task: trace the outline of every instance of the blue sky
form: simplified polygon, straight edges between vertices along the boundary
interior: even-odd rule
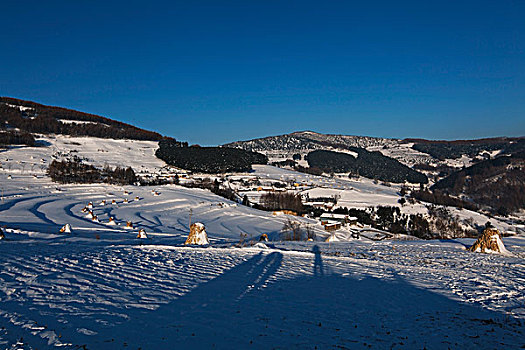
[[[5,1],[0,8],[0,94],[102,115],[194,143],[208,145],[304,130],[328,133],[404,138],[411,137],[446,139],[525,135],[525,1],[251,1],[125,1]]]

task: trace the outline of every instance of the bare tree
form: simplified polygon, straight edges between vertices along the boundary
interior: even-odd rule
[[[302,240],[303,236],[303,230],[301,226],[301,223],[296,221],[292,221],[289,217],[286,222],[284,224],[282,229],[281,230],[281,236],[283,240],[290,241],[298,241]]]

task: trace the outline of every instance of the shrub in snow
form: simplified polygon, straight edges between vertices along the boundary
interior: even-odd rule
[[[185,243],[186,245],[190,244],[195,245],[205,245],[209,244],[209,242],[208,237],[203,224],[201,223],[195,223],[190,226],[190,232],[188,237]]]
[[[1,228],[0,229],[0,240],[1,240],[5,239],[5,235]]]
[[[70,224],[66,224],[60,229],[60,233],[71,233],[72,231],[71,226]]]
[[[484,230],[482,236],[468,249],[473,252],[494,253],[511,254],[505,247],[501,239],[501,236],[498,230],[489,228]]]

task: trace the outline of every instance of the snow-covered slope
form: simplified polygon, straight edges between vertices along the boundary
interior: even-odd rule
[[[153,156],[155,142],[59,137],[41,139],[49,146],[34,148],[13,148],[1,153],[0,186],[0,225],[7,236],[0,243],[0,348],[59,348],[63,349],[168,348],[262,348],[393,348],[518,348],[524,345],[522,330],[525,317],[525,236],[503,237],[510,256],[469,253],[464,247],[473,244],[473,239],[441,241],[386,241],[355,240],[344,232],[338,232],[339,242],[323,242],[328,235],[316,220],[296,217],[292,219],[311,225],[318,238],[315,242],[278,242],[279,232],[290,215],[276,215],[239,205],[204,190],[171,185],[155,187],[119,186],[100,184],[58,185],[45,176],[44,169],[53,157],[75,154],[96,165],[129,166],[151,172],[161,171],[165,165]],[[298,187],[298,192],[309,192],[311,197],[337,195],[345,205],[359,207],[382,204],[396,205],[399,188],[345,178],[324,178],[268,166],[256,166],[254,173],[230,175],[237,177],[311,184],[308,188]],[[204,223],[210,244],[206,249],[183,246],[189,232],[190,221]],[[90,201],[98,221],[93,221],[83,209]],[[271,241],[252,246],[264,232]],[[139,229],[147,231],[147,239],[136,239]],[[59,233],[64,224],[71,225],[71,233]],[[405,208],[416,212],[423,209],[415,205]],[[131,230],[123,228],[129,220],[135,226]],[[488,218],[481,216],[475,220],[482,223]],[[118,225],[109,225],[110,216]],[[471,215],[464,209],[460,215]]]

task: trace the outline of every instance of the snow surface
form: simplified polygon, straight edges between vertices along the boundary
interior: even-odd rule
[[[152,169],[165,166],[161,161],[153,158],[155,144],[83,138],[81,146],[69,144],[73,138],[58,137],[48,140],[51,146],[39,148],[14,148],[0,154],[0,159],[10,158],[11,169],[2,162],[0,177],[2,193],[0,204],[0,225],[7,236],[0,244],[0,348],[122,349],[209,348],[433,348],[519,348],[524,346],[525,298],[525,236],[504,237],[503,242],[512,255],[478,254],[466,251],[475,239],[442,240],[353,240],[348,230],[336,231],[338,241],[322,242],[329,236],[315,219],[293,218],[311,226],[318,235],[315,242],[278,242],[279,233],[289,215],[277,216],[233,203],[208,191],[177,186],[143,187],[103,185],[56,185],[40,172],[36,179],[28,169],[30,164],[52,155],[48,148],[75,147],[95,163],[113,162],[122,165],[145,164]],[[334,193],[341,196],[341,201],[358,206],[394,203],[397,187],[378,186],[371,182],[321,178],[266,166],[256,166],[253,177],[311,182],[310,197]],[[190,216],[205,226],[210,243],[206,248],[183,246],[189,232]],[[94,222],[81,211],[90,201],[100,222]],[[116,148],[111,158],[107,152],[97,152],[98,147]],[[58,233],[65,224],[71,224],[72,234]],[[270,242],[256,243],[264,232],[269,235]],[[148,239],[136,239],[140,229],[146,230]],[[134,223],[134,229],[124,230],[127,221]],[[109,225],[110,216],[119,225]],[[19,161],[27,162],[24,170]]]

